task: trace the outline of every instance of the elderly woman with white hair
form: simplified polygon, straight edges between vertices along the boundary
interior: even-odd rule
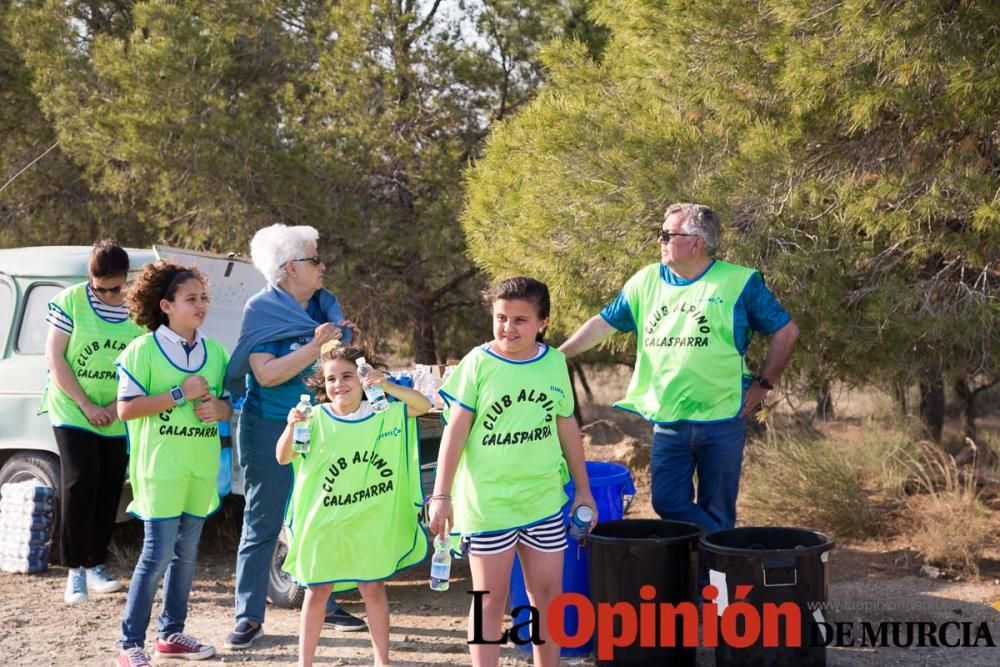
[[[322,286],[325,268],[317,249],[318,232],[314,227],[277,224],[258,230],[251,242],[251,260],[269,281],[267,287],[246,302],[239,341],[233,353],[227,375],[230,382],[245,380],[246,398],[239,420],[239,457],[244,476],[245,511],[237,560],[235,627],[225,640],[226,648],[247,649],[262,633],[271,565],[293,479],[291,466],[281,466],[275,458],[275,445],[285,427],[287,415],[303,394],[312,394],[305,384],[325,342],[340,338],[346,343],[358,329],[344,317],[336,297]],[[364,622],[348,614],[331,599],[326,624],[347,631],[364,629]]]

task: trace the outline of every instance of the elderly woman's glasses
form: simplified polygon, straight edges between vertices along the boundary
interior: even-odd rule
[[[289,261],[296,262],[311,262],[315,266],[319,266],[322,262],[322,261],[319,255],[314,255],[314,256],[302,258],[296,258]]]

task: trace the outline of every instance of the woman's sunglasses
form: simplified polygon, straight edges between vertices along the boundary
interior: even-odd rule
[[[318,254],[310,257],[300,258],[289,260],[295,262],[311,262],[314,266],[318,266],[323,262]]]
[[[106,294],[111,295],[116,295],[122,292],[126,285],[119,285],[112,287],[101,287],[91,284],[89,288],[95,292],[102,295]]]

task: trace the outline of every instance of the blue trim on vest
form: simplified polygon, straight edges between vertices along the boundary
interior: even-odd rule
[[[103,438],[111,440],[117,440],[119,439],[127,441],[127,437],[125,434],[119,435],[109,435],[83,427],[76,425],[51,423],[52,428],[60,428],[70,430],[75,430],[83,432]]]
[[[329,404],[324,403],[320,406],[326,414],[336,421],[343,423],[354,424],[363,422],[374,417],[377,413],[373,412],[365,417],[360,419],[353,420],[340,417],[334,414]]]
[[[93,313],[100,319],[109,324],[114,325],[125,323],[130,321],[130,318],[127,314],[124,320],[113,320],[106,318],[99,313],[95,308],[89,297],[91,292],[89,283],[83,283],[87,303]],[[94,294],[94,298],[100,300],[98,296]],[[104,304],[110,308],[116,307]]]
[[[523,365],[533,363],[539,361],[545,357],[551,348],[546,343],[541,343],[544,349],[541,353],[531,359],[522,361],[511,360],[496,353],[490,349],[490,344],[488,342],[479,348],[487,354],[495,358],[510,364],[517,365]]]
[[[443,390],[439,390],[438,393],[443,399],[446,404],[446,407],[451,407],[452,403],[456,404],[474,414],[477,413],[475,409],[463,403],[453,396]],[[441,417],[445,424],[447,423],[442,412]]]
[[[202,335],[202,340],[205,352],[202,364],[197,369],[186,369],[176,365],[163,349],[158,340],[155,332],[151,332],[151,335],[157,347],[166,360],[175,368],[185,373],[194,374],[203,369],[207,363],[209,356],[209,352],[208,345],[204,342],[208,340]]]
[[[127,376],[141,389],[142,389],[146,396],[150,396],[148,389],[146,388],[118,362],[115,362],[115,366],[123,373]],[[131,397],[128,399],[123,400],[130,400],[138,397]]]
[[[49,310],[57,310],[70,321],[70,323],[75,325],[75,322],[71,316],[67,312],[57,305],[49,301],[48,306]]]

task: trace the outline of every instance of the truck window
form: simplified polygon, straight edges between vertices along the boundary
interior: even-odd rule
[[[48,310],[48,302],[62,290],[64,286],[53,284],[35,284],[28,290],[16,342],[16,350],[22,354],[43,354],[49,325],[44,321]]]
[[[14,310],[14,295],[12,286],[4,280],[0,278],[0,358],[4,354],[12,323]]]

